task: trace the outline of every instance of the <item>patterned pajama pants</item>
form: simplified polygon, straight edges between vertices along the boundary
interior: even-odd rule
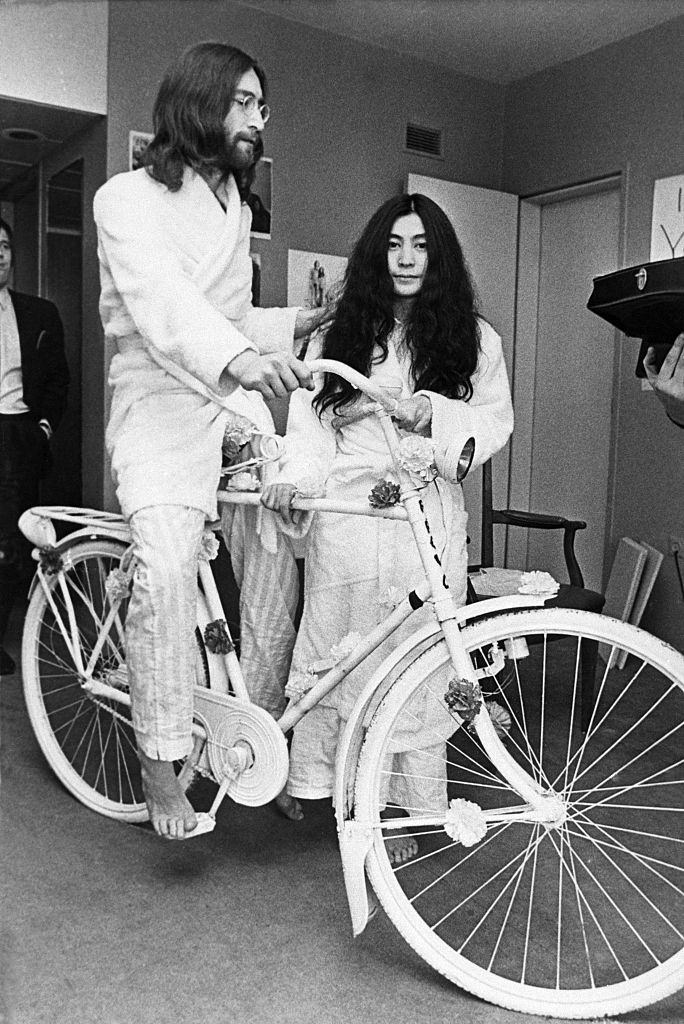
[[[139,748],[150,758],[169,761],[185,757],[192,748],[193,687],[195,682],[198,555],[206,518],[202,511],[184,506],[166,505],[143,508],[132,515],[130,525],[138,564],[135,572],[126,623],[126,656],[132,705],[132,720]]]
[[[193,691],[197,654],[195,637],[197,602],[197,578],[198,558],[205,521],[204,512],[183,506],[168,505],[143,508],[132,515],[130,525],[138,563],[126,622],[126,656],[131,694],[133,726],[140,749],[151,758],[167,761],[184,758],[192,748]],[[224,532],[240,594],[241,638],[241,664],[251,699],[277,717],[285,708],[284,686],[287,681],[295,636],[294,621],[300,589],[291,539],[281,535],[275,555],[264,549],[256,532],[256,508],[240,508],[224,522]]]
[[[251,700],[277,718],[284,712],[287,701],[284,695],[296,635],[294,623],[299,596],[299,580],[292,542],[286,534],[278,533],[277,551],[273,553],[264,548],[257,533],[257,509],[253,507],[240,507],[225,505],[222,514],[222,528],[240,595],[240,663]]]

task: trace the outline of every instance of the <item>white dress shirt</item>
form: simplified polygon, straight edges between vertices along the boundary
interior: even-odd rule
[[[23,400],[23,383],[21,365],[21,355],[19,337],[15,312],[7,287],[0,289],[0,414],[11,415],[26,413],[29,409]]]

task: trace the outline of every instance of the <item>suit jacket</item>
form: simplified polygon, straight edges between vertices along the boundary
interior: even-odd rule
[[[37,422],[45,418],[54,431],[65,411],[69,378],[69,373],[64,350],[64,333],[62,323],[56,306],[49,301],[9,290],[15,312],[20,343],[23,386],[23,398],[32,416]]]

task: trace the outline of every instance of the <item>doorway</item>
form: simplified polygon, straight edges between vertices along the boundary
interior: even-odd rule
[[[606,571],[605,561],[611,522],[615,330],[585,309],[594,277],[617,270],[619,264],[622,201],[620,176],[557,192],[527,198],[521,202],[514,399],[516,411],[511,467],[511,506],[558,514],[587,521],[587,529],[577,535],[576,548],[587,586],[601,591]],[[542,531],[509,531],[509,564],[543,568],[562,580],[567,576],[556,536]]]

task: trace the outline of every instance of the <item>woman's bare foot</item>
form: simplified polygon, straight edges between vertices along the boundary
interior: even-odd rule
[[[279,812],[289,819],[295,821],[303,820],[304,816],[303,810],[298,800],[287,793],[285,787],[276,797],[274,802]]]
[[[406,862],[416,856],[418,852],[418,844],[415,838],[407,833],[405,829],[399,828],[385,834],[385,845],[390,863],[398,865]],[[379,817],[385,821],[403,816],[404,812],[399,813],[397,808],[382,810]]]
[[[153,759],[138,750],[141,767],[142,786],[152,826],[158,835],[170,839],[183,839],[195,829],[197,822],[195,813],[184,792],[174,771],[173,763]]]

